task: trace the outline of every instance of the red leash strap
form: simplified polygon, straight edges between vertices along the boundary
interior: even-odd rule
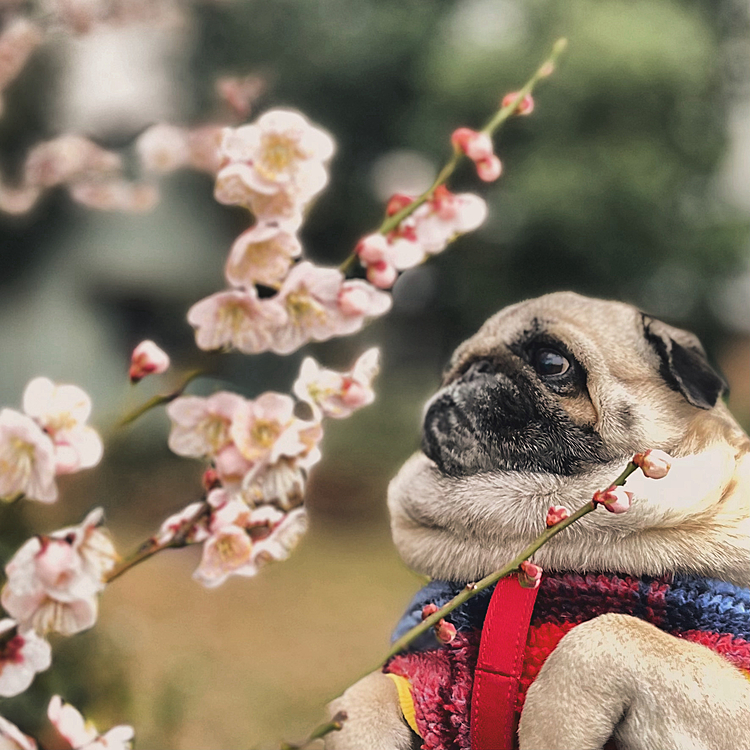
[[[471,705],[471,750],[513,750],[515,737],[515,708],[531,617],[538,589],[524,588],[518,583],[517,576],[513,575],[499,580],[490,602],[482,633],[477,664],[474,677]]]

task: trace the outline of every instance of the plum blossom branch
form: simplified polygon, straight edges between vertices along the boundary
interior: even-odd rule
[[[601,501],[592,499],[566,518],[547,528],[533,541],[506,565],[475,583],[470,583],[449,602],[432,613],[394,642],[391,649],[381,663],[381,666],[401,651],[420,635],[437,626],[444,617],[481,591],[493,585],[501,579],[520,569],[523,563],[554,536],[589,513],[593,512]],[[624,485],[628,477],[640,467],[631,460],[624,470],[612,483],[609,487],[620,487]]]
[[[199,523],[210,515],[211,507],[208,502],[203,501],[191,516],[180,522],[173,535],[165,539],[158,535],[150,538],[137,549],[134,553],[115,564],[104,576],[104,582],[108,584],[132,568],[164,549],[182,547],[195,542],[190,541],[189,537]]]
[[[567,47],[567,39],[561,38],[556,41],[549,57],[508,103],[501,107],[480,132],[485,133],[491,137],[509,117],[514,114],[527,95],[531,94],[537,82],[551,73],[558,58]],[[387,234],[397,228],[402,221],[408,217],[421,205],[431,198],[439,186],[443,185],[453,173],[465,154],[458,146],[454,145],[454,152],[449,161],[445,164],[432,184],[426,191],[412,202],[393,215],[386,218],[378,229],[380,234]]]
[[[120,428],[126,426],[132,423],[152,409],[164,404],[170,403],[180,396],[181,396],[187,386],[195,379],[205,374],[205,370],[193,370],[188,373],[178,388],[168,394],[157,395],[151,398],[124,416],[119,423]]]

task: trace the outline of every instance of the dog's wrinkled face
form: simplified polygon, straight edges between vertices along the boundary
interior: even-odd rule
[[[407,562],[427,574],[470,579],[507,560],[507,552],[539,532],[544,508],[559,503],[573,510],[616,475],[635,452],[655,447],[683,457],[702,455],[712,444],[728,445],[736,458],[748,450],[747,440],[720,400],[726,384],[708,363],[700,343],[692,334],[667,326],[622,303],[593,300],[570,293],[557,293],[515,305],[497,314],[455,352],[441,389],[426,406],[421,453],[408,462],[391,485],[389,499],[395,540]],[[618,536],[666,521],[664,501],[649,501],[644,494],[640,512],[619,527]],[[587,551],[585,566],[603,568],[605,555]],[[596,518],[588,527],[608,531],[610,519]],[[695,492],[709,493],[708,485],[695,489],[698,474],[707,474],[705,465],[690,482]],[[714,487],[730,481],[723,475],[710,478]],[[576,562],[567,558],[559,563],[569,568]]]

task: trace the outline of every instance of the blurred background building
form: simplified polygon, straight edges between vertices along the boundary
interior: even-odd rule
[[[161,180],[162,200],[149,214],[93,212],[73,203],[63,190],[51,190],[28,215],[0,217],[0,350],[4,354],[0,404],[17,407],[25,384],[36,374],[78,384],[94,397],[94,420],[108,440],[104,464],[62,483],[63,496],[54,507],[15,506],[2,510],[4,526],[19,520],[37,532],[76,522],[94,505],[103,505],[122,552],[152,533],[162,519],[198,496],[201,466],[168,453],[167,418],[156,412],[126,431],[114,428],[118,415],[161,388],[145,381],[135,393],[125,381],[130,351],[143,338],[155,339],[181,367],[208,366],[213,376],[190,387],[196,394],[227,386],[250,397],[267,390],[289,391],[305,353],[331,367],[347,366],[369,345],[381,346],[383,366],[377,403],[346,421],[330,423],[308,493],[313,529],[290,561],[209,592],[189,579],[197,560],[192,550],[165,553],[113,584],[103,597],[101,624],[89,634],[56,643],[54,667],[25,695],[3,703],[2,712],[32,732],[52,691],[87,709],[98,723],[132,722],[141,748],[277,747],[281,738],[299,738],[322,717],[322,705],[380,660],[391,628],[419,581],[401,565],[390,545],[384,499],[388,479],[419,443],[420,406],[434,389],[452,349],[496,310],[520,299],[562,289],[631,302],[658,317],[697,332],[732,385],[730,406],[747,429],[750,425],[750,113],[748,4],[739,0],[217,0],[199,3],[101,3],[133,11],[71,33],[55,30],[6,93],[0,128],[0,165],[11,182],[32,144],[66,132],[79,132],[132,160],[133,143],[146,126],[160,121],[199,126],[222,116],[213,85],[219,75],[255,76],[260,83],[249,118],[273,106],[294,107],[331,132],[339,143],[328,188],[311,211],[302,232],[306,255],[322,264],[340,264],[363,234],[377,226],[389,194],[426,188],[448,154],[450,133],[458,126],[478,127],[534,70],[559,35],[571,42],[556,74],[539,86],[534,115],[509,121],[497,143],[505,174],[491,186],[480,185],[468,166],[458,172],[453,187],[482,193],[491,207],[488,223],[427,264],[404,274],[394,289],[394,311],[356,336],[310,346],[293,356],[199,355],[184,313],[194,301],[223,287],[222,268],[231,242],[249,223],[247,213],[215,203],[210,176],[184,171]],[[96,2],[58,1],[57,6],[94,9]],[[7,16],[25,3],[2,3]],[[6,558],[23,537],[6,541]]]

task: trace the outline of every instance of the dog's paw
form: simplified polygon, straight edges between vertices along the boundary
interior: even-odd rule
[[[368,675],[346,690],[343,695],[330,703],[328,708],[331,718],[340,712],[345,712],[346,716],[342,729],[328,734],[325,741],[325,750],[411,750],[414,736],[404,720],[401,710],[396,685],[390,677],[380,672],[375,672]]]
[[[706,647],[671,635],[646,622],[626,615],[606,614],[575,627],[563,638],[547,660],[527,694],[519,730],[520,750],[599,750],[611,736],[620,750],[709,750],[726,747],[750,749],[750,681],[726,660]]]

